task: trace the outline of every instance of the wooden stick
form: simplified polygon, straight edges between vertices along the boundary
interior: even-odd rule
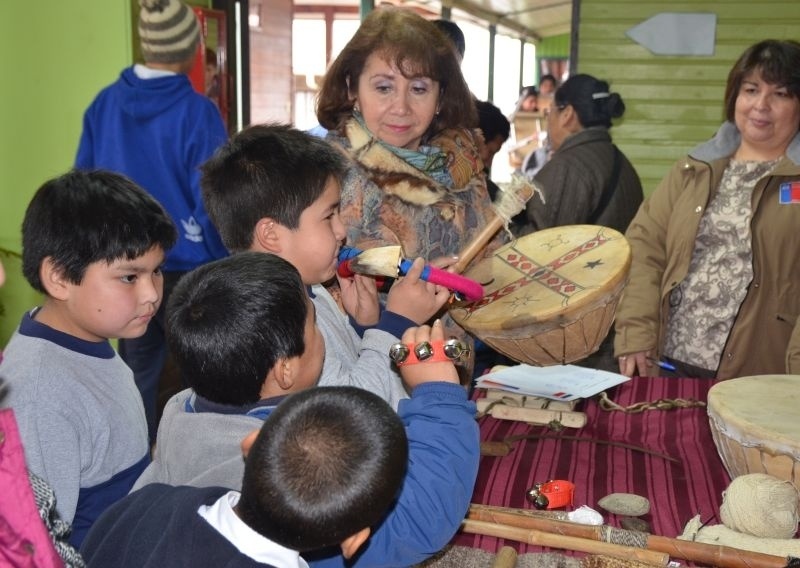
[[[585,413],[577,411],[564,411],[532,408],[516,407],[501,404],[497,404],[488,409],[488,414],[497,419],[508,420],[544,425],[556,421],[565,427],[578,428],[586,426],[587,418]],[[478,410],[482,411],[479,405]]]
[[[489,242],[502,227],[504,223],[503,219],[495,214],[495,217],[487,223],[484,227],[458,254],[458,260],[452,267],[456,273],[461,273],[465,270],[467,266]]]
[[[503,218],[495,212],[494,218],[490,219],[480,232],[458,253],[458,261],[452,266],[456,273],[462,273],[469,264],[503,226],[504,222]],[[519,182],[514,184],[513,190],[519,194],[512,198],[519,201],[523,206],[534,195],[535,189],[532,182]]]
[[[579,538],[605,541],[610,528],[619,535],[632,534],[630,541],[637,535],[645,535],[646,549],[665,553],[672,557],[722,568],[783,568],[788,564],[784,557],[732,548],[727,546],[688,541],[602,526],[587,525],[544,517],[540,515],[533,515],[534,511],[472,504],[468,513],[468,519],[484,521]]]
[[[473,513],[477,514],[485,512],[492,513],[511,513],[517,515],[528,517],[535,517],[554,520],[562,520],[569,521],[568,513],[560,510],[549,510],[525,509],[487,505],[473,503],[469,507],[468,518],[472,518]],[[490,519],[480,518],[476,516],[474,520],[488,520]]]
[[[544,439],[565,440],[579,442],[586,442],[595,444],[621,448],[642,453],[676,463],[682,463],[678,459],[649,449],[644,447],[631,444],[604,439],[568,435],[558,434],[521,434],[507,437],[500,441],[507,444],[523,440],[540,440]]]
[[[511,451],[512,447],[510,444],[503,442],[495,442],[489,441],[480,443],[480,455],[484,456],[503,457],[508,455]]]
[[[496,389],[491,389],[486,391],[486,396],[475,401],[485,407],[492,403],[499,404],[505,404],[509,406],[529,408],[541,408],[551,410],[566,410],[571,411],[575,410],[575,405],[569,402],[553,400],[539,397],[529,396],[503,391]]]
[[[521,394],[494,388],[487,388],[485,391],[485,397],[476,401],[479,406],[484,400],[486,404],[500,400],[511,406],[516,406],[530,408],[545,408],[551,410],[574,410],[577,404],[578,400],[568,401],[554,400],[542,397]],[[498,369],[499,365],[492,368],[492,372]]]
[[[517,553],[515,549],[505,545],[497,554],[491,568],[515,568],[517,561]]]
[[[503,538],[540,546],[596,554],[601,554],[627,560],[633,560],[659,566],[666,566],[670,557],[666,554],[640,548],[625,546],[587,539],[545,532],[533,529],[526,529],[503,524],[466,519],[462,523],[461,528],[463,532]]]

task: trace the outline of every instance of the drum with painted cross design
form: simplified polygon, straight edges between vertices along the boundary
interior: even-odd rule
[[[454,320],[494,349],[519,362],[540,366],[571,363],[583,359],[598,349],[613,323],[617,304],[627,280],[631,259],[630,247],[624,236],[611,228],[594,225],[569,225],[542,230],[522,237],[498,249],[493,256],[482,261],[464,274],[484,285],[485,297],[474,303],[453,305],[449,311]]]

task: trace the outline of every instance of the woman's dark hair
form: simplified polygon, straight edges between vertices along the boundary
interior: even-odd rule
[[[321,125],[330,130],[341,130],[346,122],[352,115],[354,100],[352,94],[357,92],[359,79],[368,57],[373,54],[378,54],[397,67],[406,78],[419,77],[428,77],[439,82],[439,110],[425,134],[426,140],[445,128],[477,128],[477,116],[472,95],[464,79],[450,41],[433,23],[407,9],[386,6],[373,10],[365,19],[353,37],[329,68],[325,76],[318,100],[317,115]]]
[[[734,121],[736,101],[744,78],[754,71],[758,71],[763,81],[775,85],[785,86],[795,99],[800,100],[800,43],[792,40],[765,40],[751,46],[744,52],[733,66],[729,73],[724,97],[726,118],[730,121]]]
[[[586,128],[600,125],[610,129],[612,125],[612,119],[622,116],[625,110],[625,105],[619,94],[610,92],[609,84],[590,75],[578,74],[571,77],[556,90],[554,100],[556,107],[562,108],[568,105],[573,107],[582,126]]]

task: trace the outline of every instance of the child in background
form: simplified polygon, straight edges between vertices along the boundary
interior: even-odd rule
[[[8,382],[9,393],[5,404],[14,409],[30,470],[54,488],[60,518],[74,526],[69,543],[78,546],[100,512],[126,494],[149,461],[149,447],[143,407],[130,370],[111,346],[109,338],[137,337],[143,333],[161,302],[163,254],[176,240],[176,229],[166,212],[154,199],[128,179],[109,172],[72,172],[45,183],[32,198],[22,223],[23,274],[32,287],[45,295],[42,305],[26,313],[4,352],[0,373]]]
[[[446,35],[453,45],[455,49],[457,59],[460,65],[462,64],[465,53],[465,37],[463,32],[459,26],[451,20],[445,19],[437,19],[432,22],[442,33]]]
[[[172,484],[188,484],[200,487],[219,485],[238,491],[245,468],[239,452],[239,442],[268,416],[292,400],[294,392],[314,389],[326,354],[305,285],[294,266],[275,255],[258,252],[244,252],[197,269],[181,279],[167,308],[170,348],[192,389],[171,398],[160,425],[154,463],[144,477]],[[405,428],[409,446],[408,468],[399,494],[379,523],[364,515],[357,529],[373,525],[373,533],[364,549],[349,566],[402,566],[418,563],[441,549],[452,537],[467,511],[477,473],[479,451],[475,407],[458,382],[455,367],[444,354],[442,325],[438,321],[432,325],[406,329],[402,341],[412,347],[428,341],[435,355],[423,364],[403,364],[400,368],[412,397],[399,402],[398,414]],[[136,515],[145,516],[149,507],[161,511],[140,525],[148,532],[135,541],[143,555],[169,545],[169,538],[162,541],[158,516],[166,514],[158,503],[164,490],[147,487],[133,493],[131,503],[111,512],[93,534],[83,552],[90,558],[108,542],[108,553],[122,549],[135,520],[125,521],[116,532],[113,519],[128,507],[138,507]],[[367,436],[358,428],[350,429],[334,414],[320,416],[321,429],[344,439]],[[343,566],[348,551],[331,547],[308,556],[313,567]],[[357,465],[339,480],[360,487],[368,470]],[[332,461],[343,452],[339,443],[331,443],[324,449]],[[341,541],[342,534],[311,546],[288,546],[305,550]],[[144,566],[146,558],[137,556],[118,566]],[[271,495],[264,507],[287,508]],[[218,490],[192,495],[208,495],[212,504],[224,491]],[[153,556],[152,566],[167,566],[164,556]],[[301,486],[309,481],[299,476],[285,482]],[[135,499],[139,492],[158,497],[150,506],[151,499]],[[323,486],[324,492],[338,493],[337,484]],[[352,534],[353,525],[343,525],[346,536]],[[342,503],[351,503],[352,495],[343,494]],[[183,518],[181,527],[191,526]],[[271,532],[260,533],[274,539]]]
[[[476,106],[478,111],[479,125],[482,135],[482,140],[479,140],[479,152],[484,165],[484,171],[487,177],[487,188],[493,201],[496,199],[498,188],[490,179],[492,163],[497,153],[510,136],[511,124],[500,109],[488,101],[476,101]]]
[[[531,112],[534,113],[539,111],[538,103],[539,93],[536,87],[531,85],[521,88],[517,104],[517,111]]]
[[[539,111],[544,112],[552,107],[553,100],[555,92],[558,86],[558,81],[554,75],[550,74],[543,74],[539,80],[539,98],[538,103]]]

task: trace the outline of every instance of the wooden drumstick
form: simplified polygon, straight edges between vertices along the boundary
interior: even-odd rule
[[[614,544],[604,542],[529,529],[521,528],[503,524],[465,519],[461,527],[463,532],[503,538],[540,546],[596,554],[601,554],[627,560],[633,560],[659,566],[666,566],[669,561],[667,554],[645,549]]]
[[[505,221],[496,211],[501,209],[508,220],[521,211],[537,190],[534,184],[522,178],[515,178],[510,187],[502,195],[494,216],[484,227],[458,254],[458,260],[452,267],[456,273],[462,273],[469,264],[503,226]]]
[[[515,549],[505,545],[497,554],[491,568],[515,568],[517,561],[517,553]]]
[[[544,512],[473,504],[468,511],[468,519],[478,520],[573,537],[608,542],[608,535],[633,535],[622,539],[629,543],[643,539],[645,549],[665,553],[672,557],[707,565],[717,566],[723,568],[783,568],[787,565],[785,557],[738,549],[728,546],[689,541],[619,529],[613,527],[588,525],[542,516]]]
[[[495,214],[494,218],[458,253],[458,260],[452,267],[456,273],[461,273],[465,270],[467,266],[488,243],[503,225],[504,221],[501,217]]]

